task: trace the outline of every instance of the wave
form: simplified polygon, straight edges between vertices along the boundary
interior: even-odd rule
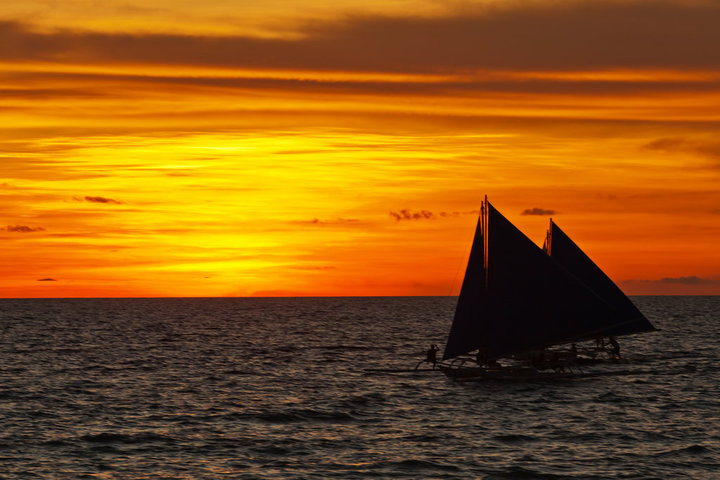
[[[607,391],[597,396],[595,399],[596,402],[605,403],[622,403],[635,401],[632,398],[612,391]]]
[[[505,434],[503,435],[497,435],[491,438],[502,443],[511,444],[529,442],[535,441],[539,440],[539,438],[532,436],[516,434]]]
[[[335,350],[346,351],[365,351],[376,350],[379,348],[375,346],[344,345],[329,344],[327,345],[321,345],[308,347],[308,349],[314,349],[334,351]]]
[[[255,414],[242,414],[243,417],[251,417],[267,423],[276,423],[280,424],[287,423],[310,422],[330,423],[345,422],[352,422],[356,420],[354,416],[349,413],[342,411],[325,411],[314,409],[304,408],[306,409],[291,409],[286,411],[261,413]]]
[[[687,447],[663,451],[654,455],[657,457],[679,456],[692,455],[699,455],[712,454],[714,450],[702,445],[695,444]]]
[[[430,471],[437,470],[449,472],[458,472],[462,470],[461,468],[455,465],[433,461],[417,459],[405,459],[396,461],[379,462],[369,465],[370,469],[377,468],[385,470],[398,471],[409,471],[407,470],[429,473]]]
[[[0,415],[2,478],[85,478],[114,475],[129,478],[279,478],[392,479],[601,480],[612,478],[716,478],[720,436],[715,425],[720,349],[718,325],[714,318],[687,328],[664,318],[678,308],[659,309],[658,324],[666,333],[639,337],[624,350],[640,355],[638,365],[610,366],[632,374],[547,382],[455,384],[438,372],[412,372],[428,343],[443,341],[455,300],[413,299],[249,300],[245,299],[88,301],[22,301],[27,310],[45,312],[49,303],[58,307],[47,320],[17,321],[1,345],[5,350],[0,397],[4,415]],[[163,323],[173,329],[157,333],[137,334],[148,323]],[[719,297],[713,300],[714,311],[720,311]]]
[[[351,409],[376,405],[386,404],[387,398],[384,394],[378,393],[369,393],[367,394],[356,395],[340,400],[338,403],[338,407],[344,409]]]
[[[261,375],[258,372],[249,370],[241,370],[234,368],[232,369],[226,370],[221,373],[224,375],[238,375],[242,376],[257,375]]]
[[[527,479],[534,480],[545,480],[566,479],[569,477],[547,473],[543,473],[533,470],[514,466],[502,471],[493,473],[483,477],[483,480],[506,480],[504,479],[521,480]]]
[[[130,444],[153,443],[159,442],[167,444],[172,443],[176,443],[176,441],[173,437],[149,432],[132,435],[119,433],[102,432],[102,433],[84,435],[79,438],[87,443],[102,444]]]
[[[271,445],[262,445],[258,446],[250,447],[250,450],[256,453],[265,455],[280,456],[284,456],[292,454],[298,455],[298,448],[293,449],[277,445]]]

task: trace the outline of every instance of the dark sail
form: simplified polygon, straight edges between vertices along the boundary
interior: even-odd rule
[[[594,338],[608,330],[608,319],[619,318],[615,308],[581,282],[531,241],[485,200],[475,237],[443,359],[452,358],[476,349],[486,351],[488,360],[557,344]]]
[[[567,272],[488,203],[487,254],[487,310],[491,313],[492,321],[486,321],[487,352],[490,359],[510,354],[593,337],[607,327],[607,318],[615,317],[616,313],[610,305]]]
[[[443,359],[452,358],[479,348],[484,338],[482,330],[482,321],[485,315],[485,264],[484,234],[486,213],[484,207],[479,217],[471,250],[452,325],[443,355]]]
[[[551,220],[546,242],[548,254],[557,262],[603,299],[615,309],[617,313],[616,317],[609,319],[607,328],[601,332],[602,336],[631,334],[655,330],[654,326],[648,320],[606,274]]]

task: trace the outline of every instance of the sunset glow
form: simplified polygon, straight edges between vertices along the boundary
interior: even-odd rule
[[[538,244],[542,243],[550,216],[629,294],[720,294],[720,139],[720,6],[715,2],[500,2],[339,2],[323,9],[290,0],[263,2],[106,1],[68,1],[50,9],[44,0],[0,5],[0,240],[0,297],[331,295],[457,295],[483,195]]]

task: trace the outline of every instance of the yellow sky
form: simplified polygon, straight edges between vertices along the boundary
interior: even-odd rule
[[[431,2],[339,2],[327,7],[292,1],[252,2],[155,2],[27,1],[0,5],[0,277],[1,297],[300,295],[455,295],[459,290],[481,199],[487,193],[492,203],[532,239],[541,244],[550,215],[628,293],[720,294],[720,257],[715,244],[720,235],[720,32],[720,8],[713,2]],[[536,208],[547,214],[522,214]]]

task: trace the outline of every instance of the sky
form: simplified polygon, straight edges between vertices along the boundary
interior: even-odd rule
[[[311,2],[290,0],[142,0],[22,0],[0,4],[0,297],[304,296],[345,295],[456,295],[460,288],[481,201],[487,193],[491,203],[535,242],[542,245],[550,216],[627,294],[720,294],[720,50],[720,2],[703,0],[463,1],[432,0]]]

